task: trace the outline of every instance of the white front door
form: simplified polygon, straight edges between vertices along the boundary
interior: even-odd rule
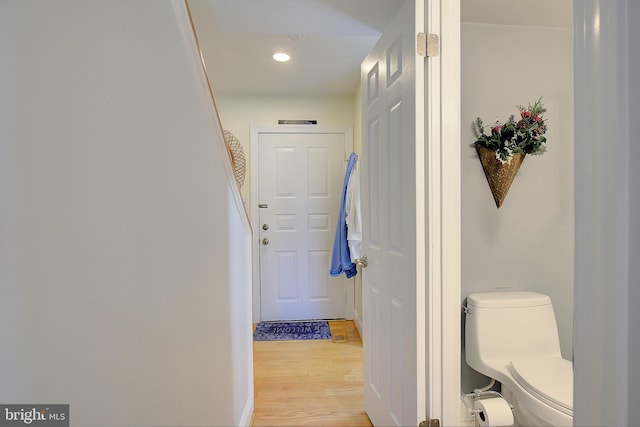
[[[261,320],[298,320],[346,318],[346,280],[345,276],[331,277],[329,273],[333,245],[344,180],[348,136],[346,132],[323,131],[321,127],[315,127],[293,132],[285,127],[280,131],[258,132],[259,167],[258,188],[258,227],[259,244]]]
[[[374,425],[416,426],[424,415],[424,378],[419,378],[417,362],[424,359],[417,335],[419,329],[417,311],[418,287],[424,285],[424,278],[417,263],[425,263],[424,258],[418,260],[417,256],[425,251],[419,247],[421,229],[418,225],[424,218],[424,187],[415,183],[424,169],[421,151],[423,142],[416,128],[416,113],[424,113],[417,98],[424,95],[424,91],[416,90],[416,78],[421,79],[423,74],[416,76],[416,57],[415,3],[408,0],[363,63],[361,68],[362,124],[362,151],[361,176],[362,180],[363,252],[368,258],[368,266],[363,272],[364,406]]]

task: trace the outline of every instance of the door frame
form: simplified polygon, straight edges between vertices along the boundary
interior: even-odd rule
[[[344,172],[349,154],[353,151],[353,126],[316,125],[251,125],[250,153],[251,197],[250,208],[251,220],[256,231],[259,226],[257,222],[259,217],[258,199],[259,187],[258,181],[259,173],[259,150],[258,146],[260,134],[286,133],[291,134],[343,134],[345,139]],[[260,294],[261,290],[260,273],[260,231],[254,233],[252,240],[252,313],[253,323],[261,321],[261,301]],[[354,278],[346,279],[345,318],[354,319]]]
[[[424,396],[425,408],[418,408],[429,418],[438,418],[442,425],[461,425],[468,414],[461,403],[461,388],[460,379],[462,326],[461,317],[461,136],[461,120],[460,1],[456,0],[424,0],[424,10],[416,9],[416,20],[423,16],[425,32],[440,35],[440,52],[438,56],[427,58],[425,64],[425,118],[424,122],[425,144],[426,222],[424,226],[426,262],[426,286],[420,299],[424,301],[425,317],[417,320],[424,322],[426,342],[424,364],[418,359],[418,375],[424,379],[424,389],[418,392]]]

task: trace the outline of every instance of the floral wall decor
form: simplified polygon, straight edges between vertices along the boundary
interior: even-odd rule
[[[479,116],[473,124],[474,133],[477,139],[474,144],[477,151],[496,205],[500,208],[526,154],[541,155],[546,151],[546,132],[547,128],[543,114],[547,111],[540,98],[526,107],[518,106],[520,113],[520,119],[516,121],[515,115],[511,115],[506,123],[502,124],[498,121],[491,126],[489,134],[485,133],[485,125]]]

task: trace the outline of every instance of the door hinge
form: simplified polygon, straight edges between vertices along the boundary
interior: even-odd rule
[[[436,34],[430,34],[421,32],[417,34],[417,51],[418,55],[425,57],[434,57],[439,55],[439,36]]]
[[[440,427],[440,423],[439,419],[430,419],[428,420],[427,420],[420,422],[419,427]]]

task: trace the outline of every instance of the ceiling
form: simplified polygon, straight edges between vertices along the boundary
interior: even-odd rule
[[[406,0],[188,0],[214,92],[221,94],[352,95],[358,86],[360,64],[390,20]],[[572,0],[535,0],[535,8],[531,7],[532,2],[524,0],[461,0],[461,22],[544,26],[572,28]],[[289,63],[276,63],[271,58],[272,51],[285,50],[292,54]]]

